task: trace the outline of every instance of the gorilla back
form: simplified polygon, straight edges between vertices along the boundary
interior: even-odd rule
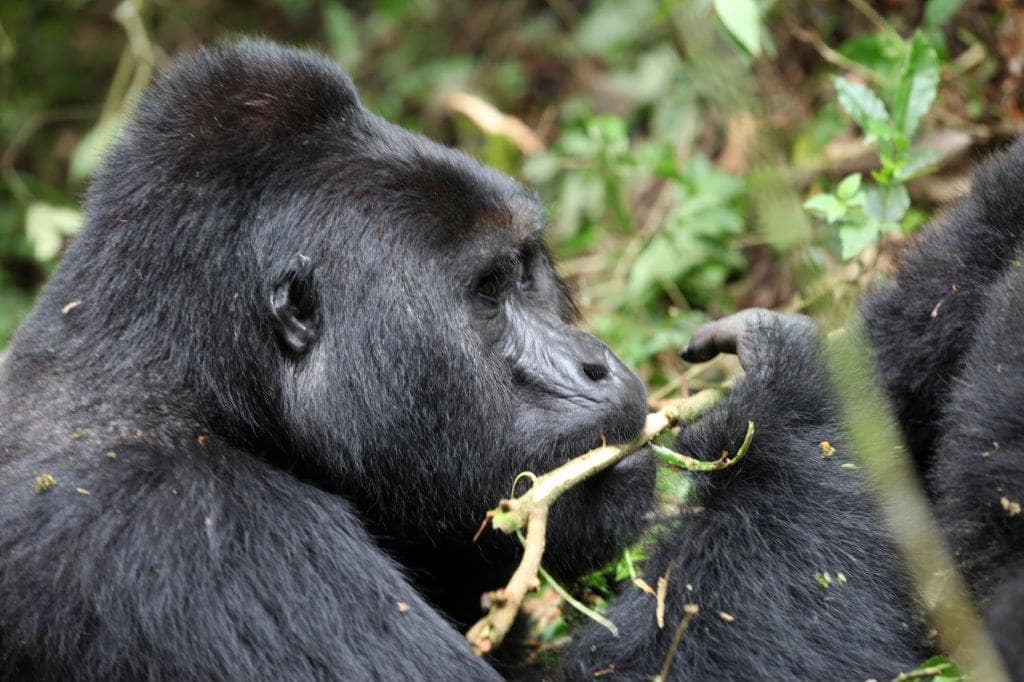
[[[477,615],[479,593],[503,580],[516,546],[495,534],[470,542],[483,510],[503,496],[517,472],[546,470],[602,442],[627,440],[641,429],[646,403],[640,383],[602,343],[572,327],[575,311],[542,243],[538,202],[517,183],[459,154],[383,121],[362,108],[350,81],[322,57],[249,40],[182,59],[154,85],[88,191],[85,226],[9,349],[0,378],[0,670],[31,678],[202,678],[419,677],[427,669],[441,678],[477,680],[496,673],[471,655],[456,627]],[[654,466],[642,458],[615,468],[562,499],[553,514],[550,568],[568,576],[595,566],[636,533],[651,498]]]

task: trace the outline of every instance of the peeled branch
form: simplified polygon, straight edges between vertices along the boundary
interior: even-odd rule
[[[632,453],[652,444],[653,440],[678,425],[695,421],[727,395],[730,387],[707,389],[690,397],[671,402],[648,416],[642,434],[625,445],[607,445],[594,449],[541,476],[522,475],[533,479],[533,486],[520,496],[503,500],[487,514],[478,535],[488,524],[506,534],[526,532],[522,559],[506,586],[485,596],[489,606],[487,614],[469,629],[466,636],[477,656],[484,656],[498,646],[512,625],[527,593],[538,586],[538,575],[545,546],[546,524],[550,507],[561,495],[581,482],[610,467]],[[675,466],[694,471],[713,471],[732,465],[746,454],[753,436],[753,423],[749,423],[746,437],[736,455],[730,458],[726,452],[718,461],[706,462],[681,455],[661,446],[653,446],[658,455],[667,459]]]

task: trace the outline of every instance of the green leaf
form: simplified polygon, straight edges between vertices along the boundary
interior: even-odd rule
[[[843,56],[862,65],[868,69],[880,75],[883,82],[889,81],[890,77],[894,80],[906,53],[905,43],[897,34],[886,32],[874,34],[867,34],[853,38],[842,45],[838,50]]]
[[[935,656],[920,664],[915,670],[908,673],[901,674],[897,679],[908,679],[915,674],[921,679],[929,680],[931,682],[964,682],[965,678],[962,671],[957,665],[947,658],[942,656]]]
[[[922,33],[918,32],[913,39],[901,75],[893,102],[893,122],[898,130],[909,139],[916,131],[920,121],[930,108],[936,97],[939,81],[939,62],[935,49]]]
[[[940,26],[950,20],[959,9],[962,4],[962,0],[928,0],[924,12],[924,24],[935,27]]]
[[[32,203],[27,209],[25,217],[25,229],[28,240],[32,243],[34,257],[40,262],[49,260],[57,256],[63,243],[63,237],[75,234],[79,229],[81,222],[81,216],[78,211],[70,208],[55,206],[41,202]]]
[[[585,54],[607,56],[646,38],[649,34],[652,17],[656,14],[659,5],[651,0],[637,0],[629,2],[620,2],[616,0],[605,0],[591,7],[577,26],[575,33],[575,42]]]
[[[714,9],[719,18],[732,36],[751,54],[755,56],[760,54],[762,50],[762,33],[760,11],[756,3],[752,0],[713,0]]]
[[[837,92],[839,104],[848,115],[865,131],[869,131],[873,124],[886,124],[891,125],[891,120],[884,104],[880,98],[865,85],[852,82],[840,77],[836,77],[833,82]]]
[[[561,185],[552,233],[560,239],[565,239],[576,234],[587,219],[604,205],[604,188],[600,178],[590,172],[574,172],[566,175]]]
[[[332,1],[323,6],[323,25],[327,40],[335,59],[345,68],[350,70],[357,65],[361,52],[360,48],[358,24],[354,17],[340,2]]]
[[[868,244],[874,241],[880,233],[880,226],[872,221],[861,225],[845,225],[839,229],[839,234],[841,250],[841,256],[844,260],[848,260],[860,254]]]
[[[913,149],[909,151],[906,161],[898,168],[895,177],[897,181],[902,182],[927,174],[935,170],[937,164],[943,156],[941,151],[934,149]]]
[[[865,213],[872,219],[888,230],[896,229],[893,224],[898,224],[910,207],[910,199],[906,187],[901,184],[895,184],[887,187],[875,185],[866,189],[867,198],[864,207]]]
[[[823,218],[829,223],[833,223],[842,218],[846,213],[846,205],[835,196],[827,193],[820,193],[808,199],[803,205],[805,209]]]
[[[840,182],[836,190],[836,195],[841,199],[845,201],[849,200],[857,193],[860,188],[862,180],[861,172],[849,175]]]
[[[555,177],[561,169],[562,161],[558,155],[549,151],[547,151],[536,155],[526,160],[521,169],[523,176],[533,183],[539,185],[543,185],[553,181]]]

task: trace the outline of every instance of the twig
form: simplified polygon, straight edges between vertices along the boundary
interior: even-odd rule
[[[484,526],[489,522],[496,529],[509,534],[526,529],[523,555],[519,565],[505,587],[489,594],[489,612],[467,632],[466,636],[477,656],[485,655],[499,645],[510,628],[528,591],[539,586],[538,575],[545,545],[546,524],[550,505],[569,489],[644,447],[676,425],[693,422],[728,394],[728,387],[705,390],[691,397],[677,401],[657,412],[648,415],[644,429],[640,436],[627,444],[618,446],[606,445],[590,451],[535,479],[532,487],[521,496],[504,500],[486,515]]]
[[[798,40],[813,47],[823,59],[845,70],[854,72],[870,80],[872,74],[867,69],[828,46],[822,38],[813,30],[802,27],[790,18],[786,20],[791,33]]]
[[[865,0],[849,0],[849,2],[875,26],[877,30],[891,34],[895,34],[896,32],[884,17]]]
[[[893,678],[892,682],[903,682],[910,680],[935,677],[939,676],[948,671],[951,666],[947,662],[943,664],[921,668],[908,672],[900,673],[897,677]]]
[[[544,151],[545,145],[538,135],[520,119],[502,112],[493,105],[478,97],[465,92],[453,92],[444,100],[444,105],[447,109],[463,114],[478,127],[489,134],[504,136],[516,145],[524,155],[532,156]]]
[[[587,606],[573,596],[564,588],[540,565],[537,570],[541,578],[566,602],[573,608],[587,617],[601,625],[611,632],[613,636],[618,637],[619,632],[615,624],[596,611]]]
[[[706,473],[717,471],[732,466],[746,455],[752,442],[755,430],[754,422],[749,421],[745,437],[736,455],[731,457],[727,450],[722,452],[720,458],[714,461],[703,461],[681,454],[670,449],[656,444],[651,444],[652,450],[662,459],[672,465],[688,471]]]
[[[696,604],[685,604],[683,608],[685,615],[680,621],[677,627],[667,655],[660,672],[658,676],[654,678],[654,682],[662,682],[668,678],[672,663],[680,645],[684,634],[693,620],[699,612],[699,606]]]

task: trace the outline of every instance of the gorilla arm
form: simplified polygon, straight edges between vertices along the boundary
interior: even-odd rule
[[[1018,256],[1022,238],[1021,217],[1024,213],[1024,194],[1020,190],[1020,180],[1024,175],[1024,140],[990,159],[975,173],[970,194],[926,227],[903,256],[893,282],[879,288],[865,302],[861,309],[875,350],[875,358],[910,449],[925,473],[929,470],[940,430],[941,412],[963,364],[978,322],[983,314],[987,293]]]
[[[116,459],[79,457],[80,470],[51,468],[59,485],[43,493],[33,492],[30,471],[17,487],[25,490],[24,499],[9,507],[0,560],[0,621],[5,621],[4,637],[19,648],[0,647],[0,667],[38,679],[65,679],[93,675],[100,679],[416,679],[429,670],[441,679],[497,679],[497,673],[471,654],[460,634],[416,592],[398,568],[373,544],[347,502],[244,454],[235,452],[211,438],[206,447],[162,448],[142,446],[116,448]],[[20,659],[18,651],[45,652],[29,661]],[[37,614],[37,618],[4,618],[4,613]]]
[[[814,329],[806,318],[749,310],[700,329],[683,356],[693,360],[707,359],[719,352],[737,352],[747,373],[729,398],[700,422],[682,431],[677,444],[679,452],[714,459],[723,451],[736,452],[750,420],[758,427],[749,454],[737,466],[696,479],[704,508],[699,515],[665,532],[645,569],[647,582],[667,576],[665,628],[656,625],[655,599],[633,588],[613,602],[609,616],[622,633],[617,639],[591,623],[579,630],[572,646],[573,674],[584,678],[611,667],[617,674],[654,675],[666,664],[677,628],[691,603],[700,607],[667,666],[675,675],[704,680],[724,676],[776,679],[864,679],[911,669],[924,657],[900,564],[878,524],[867,493],[855,471],[841,467],[844,447]],[[837,449],[837,456],[823,457],[823,442]]]

